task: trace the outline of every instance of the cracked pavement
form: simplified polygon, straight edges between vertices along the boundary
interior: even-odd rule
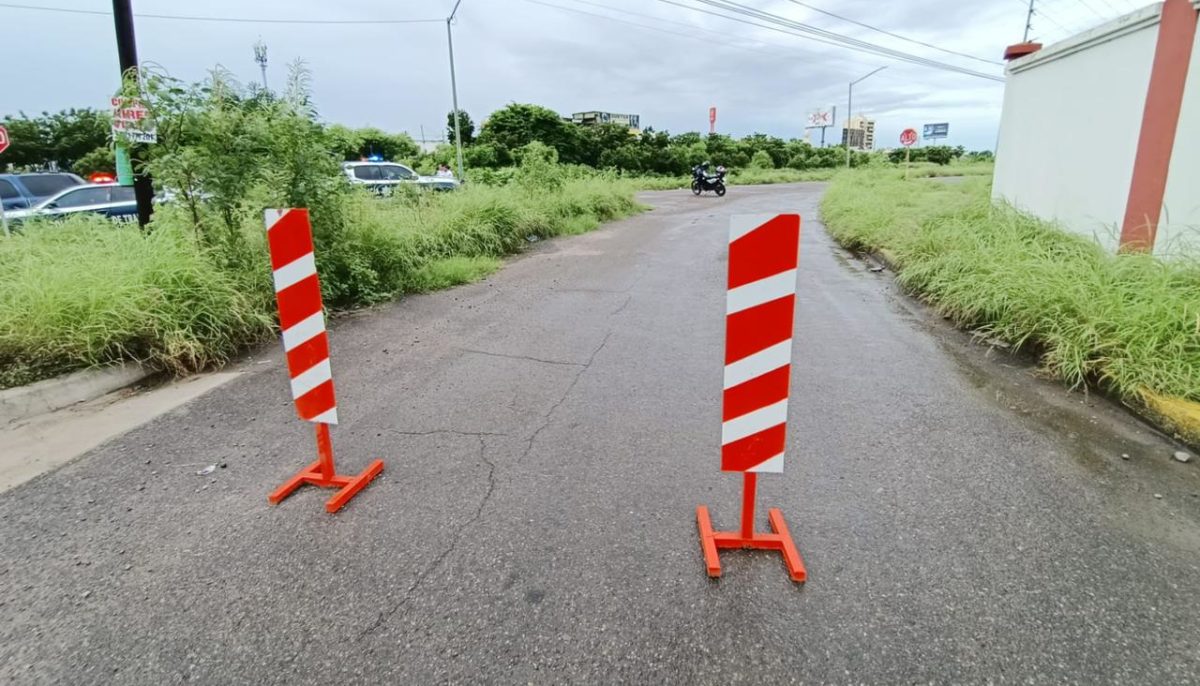
[[[832,244],[816,219],[821,183],[733,189],[723,200],[673,192],[645,194],[656,210],[584,236],[541,243],[484,282],[341,317],[330,332],[341,423],[332,433],[340,471],[353,473],[380,456],[386,471],[336,516],[324,513],[328,492],[306,487],[275,508],[265,496],[315,456],[311,427],[295,420],[279,350],[271,345],[239,364],[240,377],[0,497],[0,684],[867,683],[1195,683],[1200,680],[1200,608],[1193,582],[1200,570],[1200,471],[1171,461],[1172,444],[1110,403],[1038,379],[1025,361],[984,348],[900,294],[887,274],[876,274]],[[793,585],[775,553],[725,552],[720,582],[705,578],[693,508],[705,503],[722,529],[736,525],[740,482],[718,472],[726,232],[730,213],[799,210],[804,217],[788,459],[784,474],[760,478],[760,528],[768,506],[781,508],[810,572],[808,585]],[[196,470],[222,461],[228,466],[202,478]]]

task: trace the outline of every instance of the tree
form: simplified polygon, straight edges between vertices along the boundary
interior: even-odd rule
[[[459,109],[457,112],[462,144],[465,146],[471,145],[475,140],[475,126],[469,115],[465,110]],[[452,111],[447,114],[447,140],[452,144],[456,142],[455,121],[455,111]]]
[[[75,173],[85,177],[96,172],[105,172],[114,173],[116,167],[114,149],[106,145],[97,148],[73,162],[70,169]]]
[[[377,128],[370,127],[356,130],[360,140],[360,156],[370,156],[377,155],[386,160],[408,160],[414,158],[420,154],[420,147],[406,133],[390,134]]]
[[[3,122],[10,134],[11,144],[4,156],[3,163],[26,168],[44,168],[53,164],[63,169],[72,170],[74,162],[97,149],[107,145],[111,124],[108,114],[99,110],[85,108],[67,110],[52,114],[44,112],[35,119],[21,113],[16,116],[6,116]]]
[[[493,113],[485,123],[478,138],[479,142],[492,144],[509,151],[514,151],[534,141],[540,142],[555,149],[563,162],[575,163],[579,161],[579,135],[575,126],[565,121],[554,111],[537,105],[513,103]]]
[[[759,150],[753,154],[749,164],[749,168],[760,169],[774,169],[775,167],[774,161],[769,153],[765,150]]]
[[[925,149],[925,156],[928,161],[933,162],[939,165],[948,165],[954,158],[953,150],[947,146],[932,146]]]

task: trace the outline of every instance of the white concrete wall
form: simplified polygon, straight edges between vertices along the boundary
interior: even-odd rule
[[[1161,218],[1155,246],[1155,253],[1170,254],[1185,251],[1195,253],[1200,250],[1200,31],[1198,31],[1190,62],[1186,87],[1173,151]]]
[[[997,151],[993,196],[1071,231],[1097,239],[1108,248],[1116,249],[1124,216],[1157,37],[1160,4],[1156,4],[1010,63]]]

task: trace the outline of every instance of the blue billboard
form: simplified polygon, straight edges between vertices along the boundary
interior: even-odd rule
[[[948,123],[935,123],[933,124],[925,124],[923,128],[923,138],[927,139],[942,138],[948,137],[949,125]]]

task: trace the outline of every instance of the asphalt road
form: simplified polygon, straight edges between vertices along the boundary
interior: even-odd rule
[[[327,493],[309,487],[273,508],[265,495],[315,456],[310,428],[293,418],[280,352],[272,346],[242,365],[242,377],[0,497],[0,682],[10,684],[840,683],[1200,683],[1200,481],[1195,464],[1173,463],[1170,444],[1111,404],[1037,379],[1025,362],[974,343],[898,293],[891,280],[833,246],[816,217],[821,184],[732,189],[723,200],[678,192],[645,195],[658,209],[588,235],[539,245],[484,283],[403,301],[341,320],[331,335],[342,422],[333,435],[343,472],[382,456],[387,471],[336,517],[323,512]],[[760,526],[768,506],[781,507],[810,571],[807,585],[793,585],[775,553],[726,551],[721,581],[705,577],[693,509],[706,503],[723,529],[736,525],[740,480],[718,472],[726,233],[730,213],[799,210],[804,218],[788,459],[785,473],[760,478]],[[196,470],[223,461],[228,466],[205,478]]]

